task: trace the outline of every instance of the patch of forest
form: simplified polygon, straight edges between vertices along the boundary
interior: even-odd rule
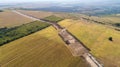
[[[4,27],[5,28],[0,28],[0,46],[4,45],[5,44],[20,38],[28,35],[43,29],[49,26],[49,24],[37,21],[34,21],[32,22],[18,26],[10,28]]]

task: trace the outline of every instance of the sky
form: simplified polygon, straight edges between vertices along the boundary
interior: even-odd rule
[[[33,0],[4,0],[0,0],[0,3],[13,3],[26,2],[32,2]],[[39,0],[35,0],[33,1],[41,1]]]
[[[31,2],[44,1],[59,1],[57,0],[0,0],[0,3],[16,3],[27,2]],[[66,1],[64,0],[58,0],[61,1]]]
[[[72,1],[77,1],[84,2],[97,1],[106,1],[104,0],[0,0],[0,3],[16,3],[27,2],[31,2],[44,1],[54,1],[59,2]]]
[[[73,2],[89,3],[89,2],[104,2],[106,1],[109,2],[112,1],[112,2],[114,1],[117,2],[118,1],[120,2],[120,0],[0,0],[0,3],[23,3],[23,2],[41,2],[41,1],[48,1],[48,2],[71,2],[72,3]],[[73,1],[71,2],[71,1]]]

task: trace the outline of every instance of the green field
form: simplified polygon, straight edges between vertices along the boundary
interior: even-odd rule
[[[80,57],[73,57],[69,50],[68,49],[65,45],[65,44],[62,40],[58,35],[56,30],[52,27],[48,27],[50,28],[43,29],[43,30],[38,32],[25,37],[17,40],[5,45],[0,47],[0,62],[2,67],[87,67],[87,66],[84,61],[81,60]]]
[[[53,15],[50,16],[46,17],[43,19],[51,22],[58,22],[64,19]]]
[[[91,23],[83,22],[81,21],[69,20],[70,19],[66,20],[59,23],[64,27],[67,27],[68,30],[79,39],[89,48],[93,51],[90,52],[94,54],[93,55],[97,57],[97,59],[101,61],[105,66],[106,67],[120,67],[120,33],[119,31],[115,31],[115,30],[108,27],[106,27],[103,25]],[[109,41],[109,39],[107,38],[112,37],[113,39],[113,41]]]

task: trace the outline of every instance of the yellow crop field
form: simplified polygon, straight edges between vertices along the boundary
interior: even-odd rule
[[[16,26],[27,23],[31,22],[32,20],[28,18],[26,18],[17,14],[10,11],[3,11],[5,12],[0,12],[0,27],[9,27]]]
[[[91,53],[96,57],[97,57],[98,60],[103,63],[105,67],[120,67],[120,32],[105,26],[98,24],[93,23],[89,23],[77,20],[78,21],[74,20],[66,19],[68,20],[61,21],[60,24],[61,25],[64,27],[66,27],[70,32],[84,43],[87,47],[91,49]],[[109,39],[107,38],[112,37],[113,39],[113,41],[109,41]]]
[[[2,67],[87,67],[86,63],[83,61],[82,61],[80,57],[73,57],[69,50],[68,49],[65,45],[65,44],[62,40],[58,35],[56,30],[52,27],[49,27],[40,31],[30,35],[17,40],[0,47],[0,63]]]

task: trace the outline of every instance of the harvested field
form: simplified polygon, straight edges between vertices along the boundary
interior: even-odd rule
[[[43,30],[33,34],[17,40],[5,45],[1,47],[0,48],[0,60],[1,58],[0,62],[2,66],[3,67],[87,67],[86,63],[83,61],[82,61],[80,57],[73,57],[71,53],[65,45],[65,44],[62,40],[58,35],[56,30],[52,27],[48,27],[50,28],[47,28]]]
[[[63,18],[74,18],[76,17],[68,13],[58,12],[53,12],[41,11],[34,11],[30,10],[32,11],[24,10],[18,10],[18,11],[32,16],[43,19],[44,18],[49,17],[47,16],[52,16],[52,15]]]
[[[53,15],[53,13],[51,12],[39,11],[32,11],[22,10],[18,10],[19,12],[29,15],[39,18],[43,18]]]
[[[0,12],[0,27],[8,27],[19,26],[19,25],[31,22],[32,20],[28,18],[26,18],[17,14],[10,11],[3,11],[5,12]]]

